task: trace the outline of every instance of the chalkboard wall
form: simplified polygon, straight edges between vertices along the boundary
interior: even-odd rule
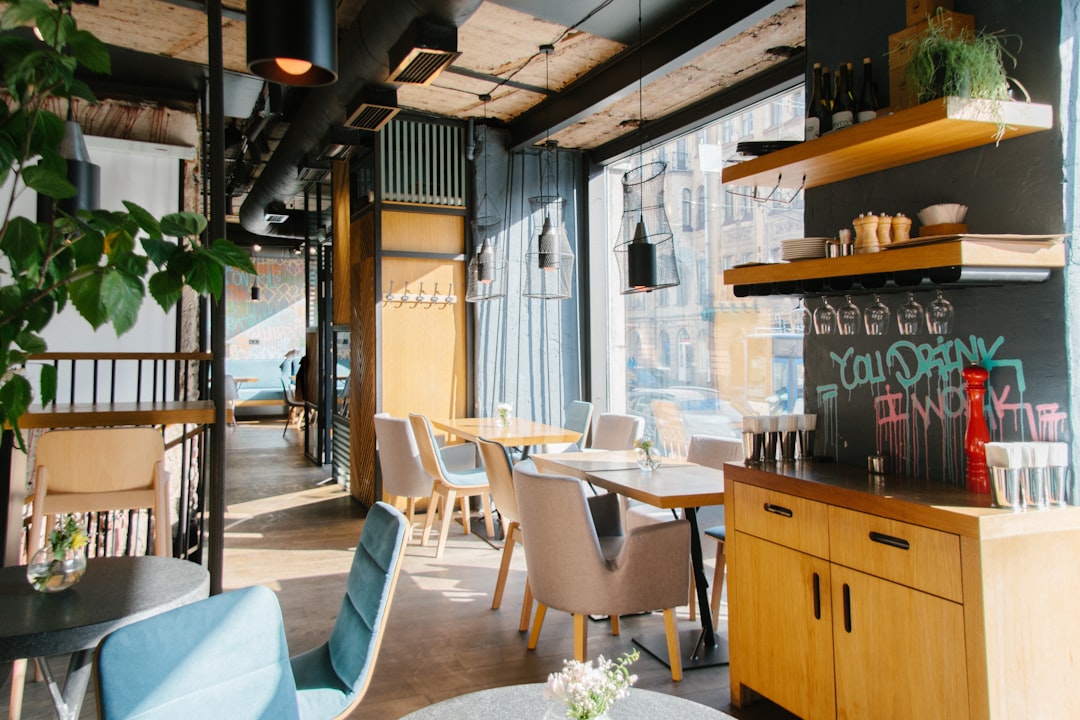
[[[1069,440],[1065,328],[1065,287],[1061,271],[1055,270],[1044,284],[946,288],[943,295],[955,307],[954,329],[946,336],[900,336],[895,313],[907,299],[906,292],[881,296],[893,313],[889,333],[883,336],[808,336],[804,346],[806,411],[819,413],[818,452],[848,464],[864,465],[866,456],[876,451],[887,454],[892,471],[963,485],[963,440],[968,411],[960,370],[975,362],[991,370],[985,411],[993,440]],[[915,215],[922,207],[941,202],[958,202],[970,206],[966,219],[970,232],[1043,234],[1064,232],[1061,131],[1055,129],[806,191],[805,227],[807,236],[833,236],[861,212]],[[905,27],[904,2],[868,3],[852,0],[815,0],[807,3],[807,60],[831,66],[872,56],[882,103],[887,102],[887,36]],[[1061,81],[1060,48],[1061,7],[1058,0],[992,0],[957,3],[954,10],[975,15],[977,27],[1018,35],[1024,42],[1009,44],[1019,62],[1013,73],[1030,92],[1033,101],[1055,105],[1055,121]],[[926,307],[936,296],[933,289],[914,292],[915,300]],[[871,294],[853,298],[861,310],[874,301]],[[844,296],[829,296],[832,306],[844,305]],[[822,303],[815,297],[806,301],[811,310]]]

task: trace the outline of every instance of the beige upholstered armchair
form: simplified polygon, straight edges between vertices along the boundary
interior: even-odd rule
[[[690,528],[684,519],[639,527],[622,536],[618,497],[612,494],[587,497],[580,480],[554,474],[539,474],[530,463],[520,463],[513,470],[522,527],[527,528],[524,539],[530,587],[538,605],[527,647],[534,650],[548,607],[572,613],[574,620],[574,658],[580,661],[587,660],[587,615],[592,614],[610,615],[617,633],[617,616],[663,609],[673,681],[683,678],[674,608],[685,602],[689,578]]]

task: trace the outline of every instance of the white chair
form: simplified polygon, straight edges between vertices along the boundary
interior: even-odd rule
[[[593,411],[592,403],[584,401],[572,401],[567,409],[564,424],[566,429],[577,431],[581,433],[581,438],[575,443],[571,443],[565,451],[579,451],[585,449],[590,428]]]
[[[303,419],[306,413],[306,405],[303,401],[296,399],[292,386],[282,377],[283,396],[286,407],[286,414],[282,437],[286,436],[289,426],[299,420],[294,420],[294,416]]]
[[[390,496],[404,498],[407,504],[406,513],[409,530],[406,540],[410,542],[417,498],[430,498],[434,478],[425,470],[410,422],[404,418],[393,418],[387,412],[374,415],[375,430],[384,492]]]
[[[644,419],[638,416],[610,413],[601,413],[598,417],[591,445],[592,449],[615,450],[629,450],[633,449],[637,440],[641,438],[644,430]]]
[[[224,394],[226,406],[226,418],[228,426],[234,428],[237,426],[235,411],[238,395],[237,386],[233,375],[224,375]]]

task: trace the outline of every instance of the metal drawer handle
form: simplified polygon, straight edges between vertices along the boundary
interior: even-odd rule
[[[843,618],[845,631],[851,634],[852,630],[851,597],[850,587],[848,584],[844,583],[842,587],[843,603]]]
[[[820,575],[816,572],[812,575],[813,589],[813,603],[815,619],[820,620],[821,616],[820,587]]]
[[[871,531],[869,535],[870,540],[875,542],[906,551],[910,549],[910,544],[907,540],[877,532]]]
[[[764,510],[767,512],[779,515],[788,518],[793,517],[793,512],[788,508],[768,503],[764,503]]]

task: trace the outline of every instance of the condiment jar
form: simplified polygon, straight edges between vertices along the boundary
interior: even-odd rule
[[[879,247],[887,245],[891,242],[891,232],[892,228],[890,216],[883,213],[878,218],[877,233],[877,240]]]
[[[901,213],[899,213],[891,219],[892,235],[892,242],[896,243],[900,242],[904,242],[910,239],[910,231],[912,223],[911,219],[906,217]]]

